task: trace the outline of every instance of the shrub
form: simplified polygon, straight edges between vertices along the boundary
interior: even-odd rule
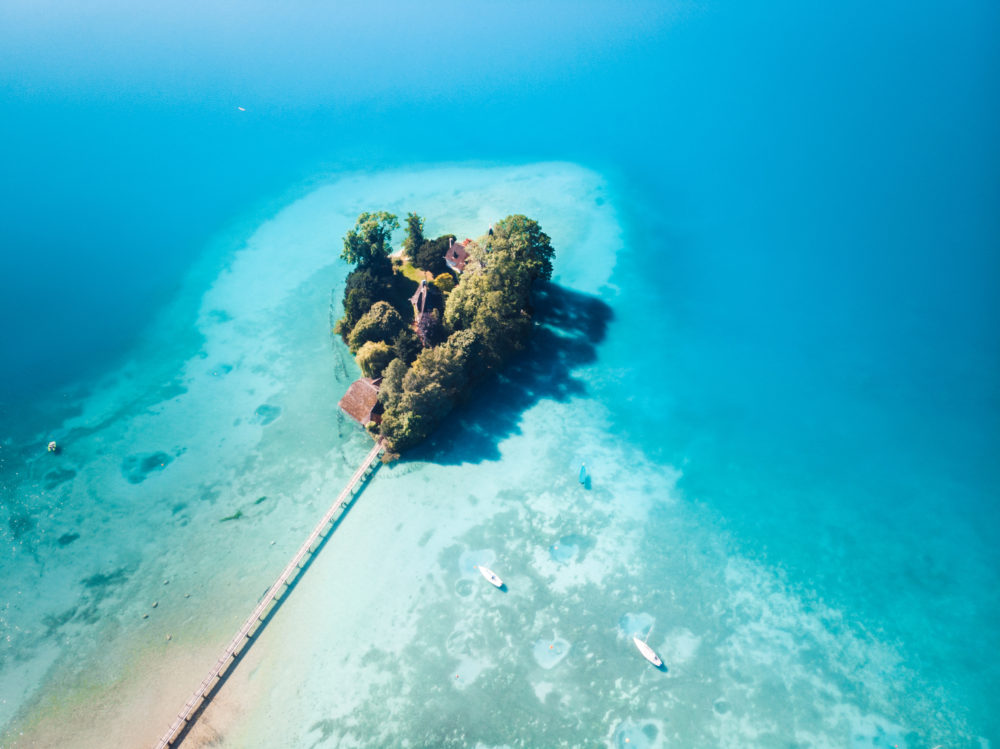
[[[357,362],[364,375],[371,378],[378,378],[383,376],[383,371],[394,358],[394,352],[387,343],[383,342],[368,341],[361,346],[356,357]]]
[[[394,339],[405,326],[402,318],[399,314],[388,302],[378,300],[358,321],[351,331],[348,342],[352,353],[356,353],[364,343],[371,341],[386,341]]]
[[[433,283],[439,289],[444,293],[448,293],[454,289],[457,283],[452,275],[453,274],[445,272],[447,273],[442,273],[435,277]]]

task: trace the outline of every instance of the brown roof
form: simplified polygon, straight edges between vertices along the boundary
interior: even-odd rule
[[[348,415],[364,426],[373,420],[373,412],[378,405],[379,381],[368,378],[361,378],[352,383],[339,403],[340,408]]]
[[[452,243],[446,253],[445,258],[446,264],[450,267],[459,272],[464,271],[468,258],[468,254],[466,247],[471,241],[471,239],[467,239],[460,243]]]

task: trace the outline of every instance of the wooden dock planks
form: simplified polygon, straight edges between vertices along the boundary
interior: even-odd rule
[[[308,556],[312,553],[314,545],[338,513],[343,511],[349,504],[348,500],[354,489],[367,473],[383,449],[382,443],[378,442],[367,455],[333,503],[230,642],[216,663],[188,701],[169,728],[156,745],[156,749],[166,749],[173,746],[198,709],[209,699],[212,689],[260,626],[268,608],[282,596],[287,586],[294,580]]]

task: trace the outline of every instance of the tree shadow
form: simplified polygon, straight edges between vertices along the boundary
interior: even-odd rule
[[[599,298],[549,283],[537,284],[532,298],[534,329],[523,351],[513,358],[502,371],[474,384],[464,402],[449,415],[426,443],[406,453],[404,459],[422,460],[449,465],[500,459],[499,441],[520,432],[519,422],[523,412],[540,401],[547,399],[563,402],[586,393],[585,383],[573,375],[575,369],[594,362],[597,357],[596,347],[603,341],[613,314],[612,308]]]

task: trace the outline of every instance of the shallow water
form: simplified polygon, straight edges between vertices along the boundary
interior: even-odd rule
[[[329,335],[331,293],[343,280],[338,238],[358,211],[375,207],[426,214],[429,232],[476,233],[509,211],[537,215],[557,246],[557,290],[538,304],[547,321],[532,357],[483,390],[456,427],[410,461],[381,470],[204,719],[224,745],[509,744],[907,746],[995,743],[998,632],[996,525],[998,408],[996,148],[996,8],[845,4],[822,12],[787,3],[760,10],[649,4],[576,14],[557,3],[540,10],[513,5],[388,13],[376,33],[359,7],[229,19],[220,9],[178,7],[133,19],[108,7],[54,14],[23,6],[0,8],[4,156],[0,310],[5,326],[0,452],[5,581],[0,658],[2,744],[98,745],[109,736],[155,738],[365,452],[365,439],[332,409],[355,369]],[[477,41],[461,67],[431,52],[420,33]],[[525,162],[541,158],[583,162],[506,168],[408,167],[417,162]],[[648,628],[668,670],[648,669],[629,637]],[[80,705],[97,716],[68,734],[61,719]],[[509,586],[497,592],[471,566],[483,562]],[[588,487],[576,481],[583,460],[592,476]]]

